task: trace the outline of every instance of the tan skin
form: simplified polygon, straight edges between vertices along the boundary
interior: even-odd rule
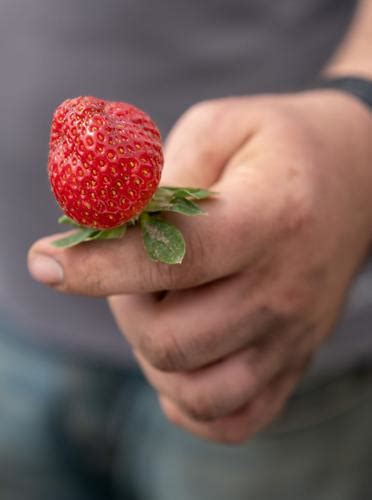
[[[158,393],[161,406],[169,420],[198,436],[223,443],[240,443],[268,425],[280,412],[324,340],[332,333],[352,280],[369,252],[372,234],[372,116],[366,107],[354,98],[337,91],[313,91],[295,94],[221,99],[195,105],[179,120],[167,140],[163,183],[212,187],[220,196],[205,203],[209,216],[194,218],[172,217],[182,229],[187,241],[188,253],[183,265],[168,266],[150,261],[144,253],[139,233],[135,230],[129,232],[123,240],[93,243],[63,250],[50,247],[51,236],[34,244],[29,253],[30,271],[36,278],[62,292],[107,297],[118,324],[133,348],[135,356],[149,381]],[[51,257],[62,265],[64,278],[58,280],[36,262],[40,255]],[[343,58],[341,54],[328,68],[335,75]],[[372,6],[369,0],[360,6],[372,13]],[[354,24],[352,41],[359,34]],[[371,71],[366,58],[365,74]]]

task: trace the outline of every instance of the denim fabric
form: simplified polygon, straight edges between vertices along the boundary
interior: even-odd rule
[[[292,399],[285,414],[267,430],[245,444],[237,447],[224,446],[203,442],[165,424],[163,418],[153,411],[153,403],[149,395],[143,394],[138,404],[141,409],[144,422],[141,448],[132,458],[133,477],[147,471],[137,486],[141,500],[351,500],[368,500],[372,498],[371,472],[372,468],[372,400],[371,377],[366,373],[343,376],[339,380],[323,381],[324,385],[308,389]]]
[[[159,409],[156,396],[139,374],[86,363],[27,346],[3,331],[0,335],[0,499],[5,500],[265,500],[365,500],[372,498],[370,475],[372,465],[372,406],[371,371],[355,372],[330,379],[305,380],[291,400],[284,414],[267,430],[242,446],[223,446],[199,440],[168,424]]]
[[[112,473],[115,456],[114,438],[117,432],[124,439],[125,421],[122,429],[115,429],[116,413],[116,404],[120,405],[120,416],[124,417],[125,407],[130,401],[124,400],[124,394],[133,395],[130,387],[136,385],[139,374],[121,372],[96,365],[87,365],[74,358],[69,359],[46,350],[39,350],[11,336],[3,329],[0,333],[0,500],[96,500],[116,498],[132,500],[132,495],[124,484],[125,470],[121,470],[121,490],[116,497]]]

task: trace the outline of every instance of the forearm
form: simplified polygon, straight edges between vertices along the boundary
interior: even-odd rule
[[[330,76],[355,75],[372,79],[372,0],[360,0],[354,19],[348,32],[336,53],[325,68],[323,73]]]

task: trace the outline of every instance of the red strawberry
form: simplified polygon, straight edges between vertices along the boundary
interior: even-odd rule
[[[64,101],[56,110],[52,122],[48,168],[49,177],[53,192],[64,213],[80,225],[100,229],[110,229],[123,224],[141,212],[151,199],[159,183],[163,162],[160,133],[150,117],[138,108],[126,103],[106,101],[92,97],[80,97]]]

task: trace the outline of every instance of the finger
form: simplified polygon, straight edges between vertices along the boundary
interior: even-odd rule
[[[185,414],[197,421],[208,421],[223,417],[233,413],[244,406],[258,395],[274,378],[298,365],[301,359],[305,360],[309,357],[310,342],[296,331],[291,334],[275,332],[265,341],[243,350],[221,361],[202,369],[191,372],[173,373],[165,373],[156,369],[139,353],[134,353],[151,385],[162,395],[173,401]]]
[[[268,206],[258,200],[265,196],[264,189],[252,189],[252,193],[248,201],[238,202],[246,198],[246,187],[242,186],[241,179],[235,179],[232,175],[224,184],[218,199],[207,201],[208,216],[198,217],[169,216],[168,219],[176,224],[183,234],[186,242],[186,256],[182,264],[173,266],[152,261],[145,253],[141,234],[138,228],[130,229],[122,239],[100,242],[90,242],[66,249],[57,248],[51,245],[58,235],[40,240],[31,247],[28,258],[29,268],[33,277],[43,283],[52,285],[60,291],[95,296],[104,296],[122,293],[149,292],[167,289],[173,290],[196,286],[236,272],[250,258],[261,252],[261,242],[264,246],[267,225],[261,220],[265,210],[257,211],[255,206]],[[54,262],[60,268],[54,277],[51,272],[53,265],[49,262]],[[247,246],[242,251],[242,242]]]
[[[163,410],[168,419],[176,425],[202,438],[213,441],[228,444],[241,444],[270,424],[280,413],[297,384],[303,372],[302,366],[301,369],[295,370],[282,376],[274,381],[250,403],[233,414],[208,423],[196,421],[182,411],[173,401],[165,397],[160,397],[160,403]]]
[[[298,327],[298,318],[289,316],[265,304],[261,296],[255,293],[255,287],[246,276],[236,275],[193,289],[169,293],[163,300],[158,301],[145,295],[134,295],[118,296],[110,298],[110,304],[119,326],[134,349],[138,351],[155,367],[164,371],[189,371],[205,366],[241,349],[273,331],[279,333],[283,327],[288,331]],[[248,296],[247,289],[252,296]]]
[[[178,121],[167,138],[165,146],[165,163],[162,175],[162,184],[202,187],[209,187],[217,181],[226,163],[235,152],[254,132],[257,127],[257,119],[253,112],[242,113],[242,105],[250,106],[250,98],[243,99],[229,98],[219,100],[202,102],[191,107]]]

